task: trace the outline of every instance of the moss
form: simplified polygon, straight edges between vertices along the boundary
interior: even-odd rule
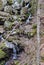
[[[8,0],[8,4],[10,5],[14,3],[13,2],[12,0]]]
[[[44,57],[41,57],[41,61],[44,62]]]
[[[18,65],[19,63],[19,61],[16,61],[15,65]]]
[[[1,48],[0,50],[0,59],[1,59],[6,57],[6,53],[4,51],[3,52]]]
[[[36,29],[34,29],[31,33],[31,37],[33,37],[36,33]]]
[[[37,24],[34,24],[32,27],[32,29],[36,29],[37,28]]]

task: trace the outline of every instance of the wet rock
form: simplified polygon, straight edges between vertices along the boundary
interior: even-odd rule
[[[7,48],[14,48],[14,44],[11,43],[13,42],[7,42],[6,40],[5,45]]]
[[[17,55],[16,52],[17,52],[15,48],[13,48],[13,58],[14,60],[17,59]]]
[[[5,6],[4,9],[5,12],[12,13],[12,7],[10,6]]]
[[[31,13],[26,21],[26,24],[28,24],[32,21],[29,20],[32,20]]]

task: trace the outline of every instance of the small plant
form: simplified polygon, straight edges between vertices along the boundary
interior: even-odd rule
[[[16,60],[15,65],[18,65],[19,63],[19,61],[17,61]]]
[[[32,29],[36,29],[37,28],[37,24],[34,24],[32,27]]]
[[[27,63],[23,64],[26,65],[27,65]]]

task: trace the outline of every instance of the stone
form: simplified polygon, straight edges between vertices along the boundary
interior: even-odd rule
[[[0,0],[0,10],[4,9],[3,8],[2,0]]]
[[[13,9],[20,9],[20,4],[16,1],[12,6]]]
[[[12,23],[8,21],[5,21],[4,26],[5,29],[11,29],[12,27]]]
[[[16,20],[17,20],[17,16],[16,17],[15,15],[11,17],[15,20]],[[18,21],[16,21],[16,22],[17,22]]]
[[[2,4],[5,6],[7,4],[7,0],[2,0]]]
[[[5,12],[12,13],[12,7],[8,5],[9,6],[5,6],[4,9]]]

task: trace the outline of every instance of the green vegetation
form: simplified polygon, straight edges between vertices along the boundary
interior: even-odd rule
[[[26,65],[27,65],[27,63],[23,64]]]
[[[1,49],[6,47],[5,44],[6,43],[1,43],[0,48]]]
[[[32,0],[30,3],[31,7],[30,11],[33,16],[35,12],[36,14],[37,6],[37,0]]]
[[[37,24],[33,24],[32,29],[36,29],[37,28]]]
[[[41,61],[44,62],[44,57],[41,57]]]
[[[19,63],[19,61],[15,61],[15,65],[18,65]]]
[[[11,5],[13,3],[12,0],[8,0],[9,5]]]
[[[6,57],[6,53],[4,51],[3,52],[1,48],[0,50],[0,59],[1,59]]]

